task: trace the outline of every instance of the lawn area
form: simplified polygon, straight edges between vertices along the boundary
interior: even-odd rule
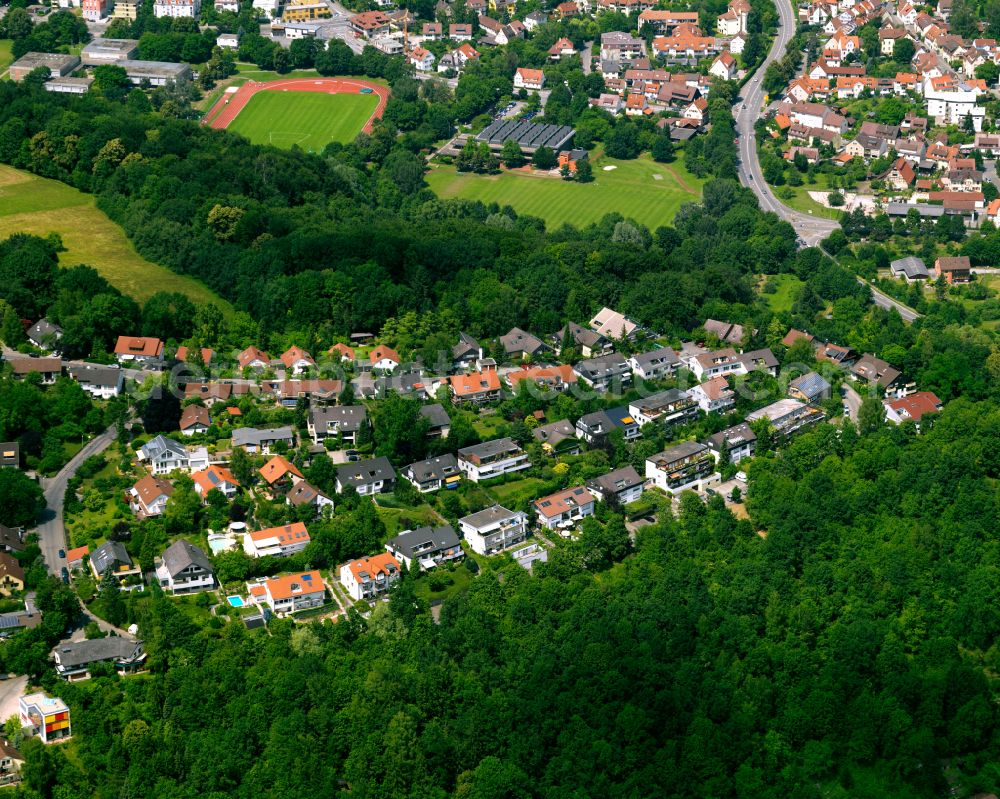
[[[486,491],[493,496],[498,503],[507,507],[518,504],[523,501],[536,498],[539,492],[540,487],[546,483],[541,478],[527,477],[499,485],[487,487]]]
[[[355,138],[377,107],[378,97],[373,94],[331,94],[312,92],[280,91],[263,91],[254,95],[246,106],[229,126],[228,130],[244,135],[256,144],[270,144],[288,149],[295,145],[306,151],[317,152],[333,141],[347,143]]]
[[[414,591],[417,597],[428,601],[446,599],[466,590],[473,579],[472,573],[465,567],[464,563],[460,563],[451,568],[440,566],[428,572],[422,572],[414,584]]]
[[[440,525],[440,519],[432,508],[427,503],[414,508],[383,507],[380,503],[376,510],[385,525],[389,537],[393,537],[405,529],[413,529],[423,526],[433,526]]]
[[[0,39],[0,73],[5,72],[13,61],[12,50],[12,40],[8,39]]]
[[[233,313],[232,307],[200,282],[145,260],[136,251],[121,229],[96,207],[95,198],[62,183],[0,165],[0,238],[21,232],[44,236],[54,232],[60,235],[66,250],[59,255],[60,265],[68,267],[83,264],[91,265],[116,288],[140,302],[145,300],[158,291],[178,292],[187,296],[197,305],[213,302],[228,316]]]
[[[761,294],[773,312],[778,313],[791,310],[796,294],[804,282],[794,275],[788,274],[779,274],[777,275],[763,276],[761,287]],[[763,286],[769,283],[777,288],[777,292],[771,293],[763,291]]]
[[[798,187],[783,186],[777,187],[771,187],[777,198],[786,205],[796,210],[814,215],[839,221],[841,213],[839,209],[829,208],[812,199],[809,195],[809,191],[829,193],[830,189],[828,181],[828,176],[824,173],[817,173],[816,178],[816,183],[811,185],[807,183]],[[792,192],[792,196],[787,198],[783,195],[787,191]]]
[[[541,217],[551,229],[568,222],[580,227],[599,220],[608,213],[617,212],[652,229],[670,223],[682,203],[700,201],[703,181],[685,170],[679,159],[669,164],[658,164],[647,155],[635,160],[622,161],[600,156],[593,161],[594,182],[584,184],[519,172],[507,172],[492,176],[457,173],[452,166],[437,166],[432,168],[426,179],[432,190],[441,198],[458,198],[512,206],[518,213]],[[605,167],[615,168],[605,172]]]

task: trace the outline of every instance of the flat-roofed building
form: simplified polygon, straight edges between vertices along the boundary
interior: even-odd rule
[[[11,80],[18,82],[22,80],[34,70],[40,67],[47,67],[53,77],[61,77],[71,74],[80,64],[80,58],[74,55],[55,53],[27,52],[10,66],[9,73]]]
[[[128,39],[115,39],[99,37],[92,40],[82,49],[80,56],[83,64],[89,66],[115,63],[133,58],[138,52],[138,40]]]
[[[128,59],[119,61],[116,65],[124,68],[131,82],[137,85],[147,80],[152,86],[162,86],[171,81],[177,81],[191,78],[191,70],[189,65],[181,63],[135,60]]]
[[[93,82],[93,78],[87,77],[58,77],[51,79],[44,84],[44,89],[50,92],[81,95],[86,94]]]
[[[59,697],[51,697],[42,692],[38,692],[19,697],[19,715],[21,726],[29,728],[45,744],[71,737],[70,709]]]

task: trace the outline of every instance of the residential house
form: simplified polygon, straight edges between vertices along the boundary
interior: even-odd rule
[[[548,15],[540,11],[535,11],[525,15],[523,22],[529,32],[533,32],[542,25],[546,24],[548,21]]]
[[[472,40],[473,36],[473,28],[472,24],[466,23],[455,23],[449,24],[448,33],[448,38],[454,41],[467,42]]]
[[[21,696],[18,701],[19,705],[19,719],[22,728],[27,728],[32,735],[37,735],[43,744],[47,744],[72,737],[70,711],[67,705],[59,697],[50,697],[41,691]]]
[[[238,354],[237,360],[241,369],[260,370],[266,370],[270,365],[271,360],[268,354],[254,346],[250,346]]]
[[[733,374],[740,374],[745,373],[745,367],[736,351],[731,347],[704,353],[681,356],[685,364],[698,380]]]
[[[575,426],[578,436],[589,444],[599,446],[607,443],[611,434],[616,430],[621,431],[624,440],[629,441],[637,439],[641,436],[640,425],[632,416],[628,407],[620,406],[611,409],[603,410],[587,414],[578,419]]]
[[[443,38],[443,28],[442,23],[436,22],[427,22],[422,25],[421,35],[424,40],[432,41],[436,41]]]
[[[461,474],[455,454],[448,453],[443,455],[416,462],[405,467],[402,474],[408,480],[422,493],[426,493],[436,491],[442,488],[457,488],[461,479]]]
[[[355,15],[349,18],[348,23],[351,30],[367,39],[370,39],[389,33],[390,19],[386,14],[380,11],[367,11]]]
[[[892,56],[896,40],[897,41],[904,38],[910,38],[907,33],[905,28],[896,28],[887,25],[878,31],[878,36],[880,44],[880,51],[883,56]]]
[[[525,381],[534,386],[546,391],[563,391],[577,383],[577,376],[570,365],[565,364],[551,367],[532,367],[508,373],[505,378],[513,391],[517,391],[520,384]]]
[[[569,341],[569,346],[577,348],[583,358],[590,358],[610,352],[613,348],[613,343],[601,334],[572,322],[568,322],[553,338],[556,353],[561,355],[564,344]]]
[[[179,428],[183,435],[188,436],[205,433],[211,425],[211,421],[209,411],[200,405],[186,405],[180,417]]]
[[[731,344],[737,346],[741,345],[745,336],[745,331],[743,326],[726,322],[710,319],[706,319],[702,326],[706,333],[713,335],[721,342],[725,344]]]
[[[870,354],[865,354],[849,368],[849,374],[852,380],[874,383],[883,388],[887,396],[898,397],[903,397],[916,392],[916,386],[898,370],[885,361]]]
[[[977,104],[980,96],[984,91],[969,81],[957,83],[951,75],[936,77],[925,77],[923,85],[923,93],[928,115],[939,125],[962,125],[967,116],[971,118],[975,132],[981,131],[985,115],[985,107]]]
[[[193,399],[200,399],[206,406],[211,407],[219,403],[230,403],[235,387],[232,383],[202,383],[189,383],[185,385],[185,401]]]
[[[558,61],[565,57],[576,55],[577,52],[572,42],[568,39],[564,37],[556,41],[554,45],[549,48],[548,52],[550,60]]]
[[[418,72],[429,72],[434,70],[436,59],[433,53],[422,47],[418,46],[411,49],[406,55],[408,62],[413,65]]]
[[[459,519],[459,529],[475,553],[483,555],[493,555],[522,543],[527,537],[528,518],[524,512],[509,510],[498,505],[495,505]]]
[[[0,787],[13,785],[21,781],[21,770],[25,761],[24,756],[7,739],[0,739]]]
[[[510,330],[506,335],[500,337],[500,342],[506,354],[513,358],[526,359],[540,355],[548,350],[547,346],[537,337],[516,327]]]
[[[639,329],[637,324],[623,315],[609,308],[603,307],[590,321],[588,325],[591,329],[605,337],[614,340],[630,339],[636,336]]]
[[[266,605],[275,615],[282,616],[325,604],[326,588],[321,573],[317,570],[307,572],[300,572],[290,575],[269,578],[251,588],[251,595],[259,603]]]
[[[304,479],[295,483],[285,495],[286,503],[294,507],[313,506],[317,512],[326,507],[334,508],[334,501]]]
[[[904,258],[895,260],[890,263],[890,268],[891,274],[895,277],[904,279],[908,282],[914,282],[918,280],[925,280],[930,277],[929,273],[923,260],[914,256],[909,256]]]
[[[854,363],[857,358],[857,354],[852,349],[829,343],[818,342],[816,345],[816,356],[817,360],[825,361],[847,367]]]
[[[9,552],[19,552],[25,550],[23,528],[13,528],[0,524],[0,551]]]
[[[213,568],[206,554],[198,547],[185,540],[181,539],[168,546],[155,566],[155,573],[161,587],[173,594],[185,594],[214,589],[216,583]]]
[[[133,512],[141,518],[157,516],[163,514],[167,502],[173,493],[173,486],[167,481],[153,475],[146,475],[134,484],[129,491],[129,503]]]
[[[613,388],[617,390],[630,384],[632,380],[632,373],[625,356],[615,353],[610,353],[605,355],[580,361],[575,365],[574,370],[579,379],[597,392],[607,392]]]
[[[296,466],[281,455],[275,455],[258,471],[264,479],[272,493],[286,489],[299,480],[304,479],[302,473]]]
[[[457,371],[471,368],[479,358],[483,358],[483,349],[479,342],[471,336],[463,332],[459,332],[459,342],[452,349],[452,368]]]
[[[948,284],[961,284],[969,282],[971,273],[971,264],[969,256],[944,256],[936,259],[934,266],[934,275],[938,278],[943,276]]]
[[[909,161],[903,157],[899,157],[893,164],[886,175],[886,180],[892,188],[898,191],[905,191],[911,187],[916,179],[916,174],[913,167]]]
[[[310,368],[315,366],[315,361],[309,353],[297,346],[293,346],[281,355],[280,359],[285,368],[293,374],[297,375],[307,372]]]
[[[515,72],[513,85],[515,89],[528,89],[539,90],[544,87],[545,79],[544,73],[542,70],[519,67]]]
[[[638,500],[643,493],[645,481],[632,466],[628,466],[614,470],[597,478],[587,481],[586,487],[597,500],[616,506],[622,506]]]
[[[735,465],[745,458],[751,457],[755,450],[756,436],[751,427],[744,422],[709,436],[704,442],[711,453],[715,456],[719,463],[724,463],[726,459]]]
[[[235,497],[240,485],[235,477],[229,469],[213,464],[206,469],[192,473],[191,477],[194,483],[194,488],[197,494],[207,500],[208,493],[213,490],[218,490],[228,499]]]
[[[340,582],[351,598],[357,601],[374,599],[387,593],[399,579],[401,567],[398,561],[388,552],[353,561],[340,566]]]
[[[848,128],[847,120],[824,105],[812,103],[794,103],[788,106],[787,113],[792,122],[808,128],[814,128],[838,134],[844,134]]]
[[[726,81],[735,79],[738,69],[737,64],[735,59],[729,51],[722,51],[713,61],[709,69],[709,73]]]
[[[458,536],[449,524],[435,528],[428,526],[405,531],[386,542],[386,550],[399,562],[411,569],[416,565],[418,569],[429,570],[438,565],[463,559],[465,555]]]
[[[159,338],[120,336],[117,341],[114,352],[119,363],[132,365],[136,364],[140,365],[157,363],[162,360],[164,344]]]
[[[211,348],[201,348],[198,352],[201,364],[205,366],[210,365],[216,353]],[[188,362],[190,353],[188,347],[184,346],[179,346],[175,353],[175,359],[180,362]]]
[[[683,12],[670,10],[648,9],[641,12],[638,17],[637,26],[640,31],[647,24],[658,34],[671,34],[678,25],[685,24],[697,25],[699,21],[699,16],[697,12]]]
[[[161,434],[156,436],[147,443],[139,448],[136,455],[139,461],[149,466],[153,475],[162,475],[177,470],[188,470],[190,463],[190,457],[188,451],[178,442],[166,437]]]
[[[68,366],[68,373],[86,392],[95,398],[107,400],[120,395],[123,389],[124,381],[124,372],[121,368],[100,366],[89,364]]]
[[[674,375],[681,364],[680,359],[675,351],[667,346],[647,352],[640,353],[629,356],[627,362],[634,375],[646,380],[662,380]]]
[[[427,420],[428,426],[427,434],[429,438],[447,438],[450,431],[450,418],[444,408],[440,403],[421,406],[419,413],[422,418]]]
[[[90,556],[90,567],[96,579],[101,580],[108,574],[120,580],[128,578],[141,576],[141,569],[135,564],[123,545],[116,541],[107,541],[94,549]]]
[[[281,526],[263,529],[258,531],[247,533],[243,538],[243,548],[247,555],[256,558],[267,556],[278,557],[288,557],[304,550],[311,540],[305,524],[301,521]]]
[[[49,319],[42,318],[29,328],[26,333],[28,340],[35,346],[48,352],[59,352],[59,342],[62,337],[63,333],[62,329],[48,320]]]
[[[474,483],[530,468],[529,456],[511,438],[502,438],[463,448],[458,451],[458,464],[461,471]]]
[[[19,592],[24,590],[24,572],[18,560],[11,554],[7,552],[0,552],[0,595],[9,597],[13,592]]]
[[[940,412],[943,406],[941,401],[933,392],[921,391],[908,396],[890,400],[882,401],[886,411],[886,420],[895,424],[901,424],[906,421],[911,420],[919,424],[923,416],[927,414]]]
[[[574,425],[566,419],[535,427],[532,431],[533,437],[542,444],[542,449],[549,455],[569,455],[578,454],[581,450]]]
[[[795,399],[785,398],[746,415],[746,423],[752,423],[759,420],[766,419],[774,429],[776,435],[783,437],[788,437],[826,418],[825,414],[822,410]]]
[[[653,485],[671,494],[676,494],[700,485],[712,477],[715,467],[715,458],[706,445],[696,442],[685,442],[646,459],[646,478],[652,481]]]
[[[53,385],[61,375],[63,366],[60,358],[46,358],[24,357],[9,360],[15,379],[23,379],[32,374],[40,374],[42,385]]]
[[[687,394],[696,402],[701,410],[706,413],[721,413],[727,411],[735,405],[735,392],[729,387],[727,378],[721,374],[687,390]]]
[[[624,32],[617,31],[613,32],[602,33],[601,37],[600,56],[601,60],[610,60],[619,62],[630,61],[644,57],[646,53],[646,43],[644,39],[636,37]]]
[[[806,332],[791,328],[782,340],[782,345],[789,348],[798,340],[803,339],[811,344],[814,340],[814,336]]]
[[[769,348],[742,353],[737,357],[742,366],[742,373],[748,374],[755,371],[761,371],[773,377],[777,377],[778,367],[779,365],[777,359]]]
[[[360,495],[371,495],[392,491],[395,483],[396,474],[388,459],[383,456],[342,465],[337,469],[336,484],[337,493],[342,493],[348,486],[352,486]]]
[[[579,521],[594,514],[595,506],[594,496],[583,486],[576,486],[538,499],[533,503],[540,525],[548,529],[564,529],[572,527]]]
[[[277,444],[282,441],[289,449],[294,446],[294,433],[290,426],[274,428],[262,428],[244,427],[234,429],[232,433],[232,446],[241,448],[250,454],[270,454]]]
[[[368,424],[367,411],[364,405],[353,405],[349,406],[311,406],[307,419],[307,430],[316,445],[329,438],[339,438],[345,443],[353,445],[357,443],[360,431]]]
[[[788,391],[789,396],[810,404],[816,404],[831,397],[831,384],[816,372],[809,372],[790,381]]]
[[[688,423],[698,418],[698,405],[686,392],[676,389],[669,389],[650,396],[632,401],[628,407],[629,413],[639,426],[655,423],[671,426]]]
[[[60,644],[51,652],[57,675],[68,681],[88,679],[91,675],[91,669],[98,663],[110,663],[120,675],[138,671],[146,659],[143,642],[119,636],[118,635],[75,642],[71,641]]]
[[[450,376],[449,381],[454,403],[468,402],[479,405],[501,399],[501,386],[499,374],[494,370]]]

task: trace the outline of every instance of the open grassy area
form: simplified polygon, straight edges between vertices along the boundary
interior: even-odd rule
[[[430,187],[439,197],[467,199],[512,206],[518,213],[541,217],[551,229],[569,223],[581,227],[600,220],[605,214],[617,212],[652,229],[669,224],[682,204],[700,200],[703,181],[686,171],[679,159],[669,164],[655,163],[647,154],[627,162],[598,156],[593,163],[594,182],[585,184],[520,172],[506,172],[495,176],[460,174],[451,166],[435,166],[426,177]]]
[[[797,276],[789,274],[777,274],[763,277],[761,285],[761,294],[773,312],[778,313],[791,310],[796,294],[803,283]],[[776,287],[777,291],[771,293],[763,291],[763,286],[769,283]]]
[[[776,196],[786,205],[796,210],[817,216],[836,220],[840,220],[841,210],[829,208],[821,204],[810,197],[809,192],[820,192],[829,193],[831,189],[828,182],[828,176],[824,173],[817,173],[815,184],[805,184],[797,187],[783,186],[772,188]],[[793,194],[789,197],[784,196],[789,191]]]
[[[0,73],[6,72],[13,60],[12,51],[12,40],[8,39],[0,39]]]
[[[269,144],[290,149],[294,144],[306,151],[317,152],[333,141],[347,143],[355,138],[377,107],[378,97],[374,94],[330,94],[315,92],[277,91],[263,91],[254,95],[227,129],[241,134],[258,144]]]
[[[544,480],[534,477],[527,477],[499,485],[486,487],[486,491],[495,498],[497,502],[508,507],[537,497],[541,487],[545,484]]]
[[[22,232],[44,237],[51,233],[59,233],[66,249],[60,255],[60,264],[67,267],[83,264],[91,266],[123,293],[141,302],[159,291],[178,292],[188,296],[196,305],[213,302],[227,315],[233,314],[232,307],[199,281],[147,261],[138,254],[121,229],[96,207],[95,198],[62,183],[0,165],[0,238]]]
[[[377,512],[385,526],[390,538],[407,529],[415,529],[422,526],[432,526],[440,524],[440,519],[429,505],[423,504],[415,508],[407,508],[385,507],[380,503],[377,508]]]

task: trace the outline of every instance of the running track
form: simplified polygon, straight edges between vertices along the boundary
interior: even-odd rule
[[[203,119],[210,120],[207,124],[213,129],[222,129],[227,128],[258,91],[277,90],[323,92],[332,94],[341,93],[357,94],[361,88],[370,88],[379,99],[377,107],[362,129],[366,133],[370,133],[375,120],[382,117],[388,98],[389,92],[388,88],[368,81],[349,79],[308,78],[304,79],[291,79],[262,83],[251,81],[244,84],[234,93],[224,93]]]

